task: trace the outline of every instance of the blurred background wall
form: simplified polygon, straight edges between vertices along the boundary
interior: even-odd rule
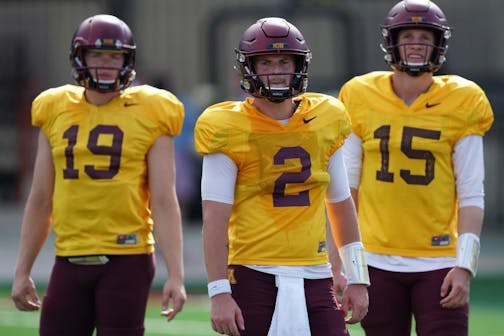
[[[282,16],[293,22],[303,33],[313,53],[309,90],[326,92],[336,95],[341,84],[355,75],[374,70],[387,70],[379,45],[381,41],[379,26],[388,10],[397,1],[383,0],[101,0],[4,0],[0,1],[0,207],[22,208],[30,186],[35,147],[35,133],[30,124],[30,105],[33,98],[44,89],[72,82],[68,57],[71,37],[78,24],[85,18],[98,13],[108,13],[120,17],[132,28],[137,44],[137,65],[138,83],[147,83],[168,89],[176,94],[186,105],[186,118],[183,134],[176,140],[177,160],[178,190],[187,223],[199,223],[200,214],[199,191],[200,158],[195,154],[192,145],[192,129],[196,118],[205,106],[224,99],[242,99],[234,66],[234,50],[244,29],[261,17],[270,16]],[[495,111],[495,123],[485,140],[486,162],[486,232],[504,233],[504,179],[500,174],[504,161],[504,54],[504,32],[501,14],[504,10],[504,2],[497,0],[436,0],[443,9],[453,30],[453,36],[449,43],[448,60],[441,73],[455,73],[476,81],[487,93]]]

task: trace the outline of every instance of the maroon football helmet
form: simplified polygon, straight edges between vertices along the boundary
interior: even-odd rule
[[[73,69],[72,76],[79,85],[89,89],[96,90],[100,92],[111,92],[121,90],[129,86],[135,77],[134,65],[135,63],[135,52],[136,48],[130,28],[121,20],[114,16],[101,14],[90,17],[83,21],[76,30],[72,38],[70,54],[70,61]],[[120,51],[124,53],[125,59],[123,66],[119,69],[119,74],[117,78],[113,83],[96,81],[92,76],[90,72],[90,68],[86,64],[84,56],[85,51],[90,49]]]
[[[448,25],[446,17],[440,8],[434,2],[427,0],[405,0],[396,4],[389,12],[381,29],[383,40],[381,47],[385,54],[384,58],[386,62],[392,69],[405,72],[413,76],[417,76],[425,72],[434,72],[438,71],[446,60],[445,56],[448,48],[447,40],[451,37],[451,29]],[[415,28],[431,30],[434,34],[435,40],[435,45],[428,45],[433,49],[429,59],[425,59],[421,64],[409,64],[401,59],[399,49],[405,47],[405,44],[398,45],[397,41],[398,33],[401,29],[417,29]]]
[[[260,19],[246,30],[243,34],[240,41],[238,49],[235,49],[238,66],[236,68],[240,73],[242,77],[241,84],[242,89],[255,97],[266,98],[271,101],[276,102],[280,102],[288,98],[291,98],[305,92],[308,84],[308,75],[307,71],[309,63],[311,59],[311,53],[301,32],[293,25],[282,18],[270,17]],[[255,72],[253,58],[258,55],[275,54],[283,54],[290,54],[295,56],[296,69],[292,76],[291,82],[288,88],[272,88],[268,83],[264,83]]]

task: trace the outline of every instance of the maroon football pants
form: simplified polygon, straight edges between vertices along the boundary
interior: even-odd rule
[[[76,265],[69,262],[66,258],[56,257],[47,290],[42,305],[40,324],[40,336],[59,336],[63,335],[82,336],[91,336],[96,327],[97,336],[138,336],[144,334],[144,320],[147,301],[155,269],[154,255],[144,255],[128,255],[108,256],[109,262],[103,265]]]
[[[241,336],[267,336],[274,311],[277,292],[274,275],[256,271],[244,266],[230,265],[229,269],[232,285],[232,294],[243,314],[245,322],[245,331],[240,333]],[[311,335],[338,336],[349,336],[344,319],[343,312],[337,308],[333,294],[331,278],[313,280],[305,279],[304,283],[306,302],[308,313]]]
[[[445,309],[440,306],[440,289],[444,278],[450,269],[443,269],[434,271],[407,273],[391,272],[369,267],[371,285],[368,289],[370,303],[368,313],[361,323],[367,336],[409,336],[411,332],[412,316],[414,314],[417,336],[466,336],[468,332],[468,305],[457,309]]]

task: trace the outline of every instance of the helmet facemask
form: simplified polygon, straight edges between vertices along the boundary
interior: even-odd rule
[[[450,29],[444,32],[434,29],[424,28],[434,33],[434,43],[420,43],[416,42],[408,43],[398,43],[398,39],[399,31],[403,29],[414,29],[417,27],[407,27],[403,28],[397,28],[392,30],[382,29],[382,33],[384,40],[388,40],[393,41],[385,45],[381,43],[380,47],[385,54],[384,58],[387,64],[394,70],[405,72],[412,76],[418,76],[426,72],[434,73],[438,71],[446,60],[446,54],[448,47],[446,41],[450,36]],[[404,60],[402,55],[406,55],[406,49],[410,46],[418,46],[423,47],[423,57],[416,62]],[[444,45],[440,44],[439,40],[445,40]],[[442,34],[446,35],[443,39],[439,36]]]
[[[310,54],[302,55],[294,55],[295,59],[296,68],[293,73],[283,73],[257,74],[254,65],[254,58],[256,54],[245,55],[236,50],[238,66],[237,70],[241,73],[242,77],[240,82],[242,89],[254,96],[260,98],[265,98],[278,104],[286,99],[292,98],[306,91],[308,84],[308,75],[307,70]],[[290,76],[290,82],[285,86],[279,86],[271,83],[273,78],[280,76]],[[262,78],[267,80],[260,80]],[[284,54],[290,54],[286,52]]]
[[[88,50],[92,50],[96,48],[82,48],[82,56],[76,56],[74,60],[77,66],[74,66],[72,73],[74,79],[82,86],[88,89],[95,90],[103,93],[119,91],[124,89],[129,86],[136,76],[136,72],[132,67],[130,59],[132,54],[124,53],[124,62],[122,66],[118,68],[114,67],[105,67],[87,66],[84,55]],[[115,79],[108,80],[102,79],[100,81],[100,71],[116,70],[118,74]],[[105,51],[109,51],[106,49],[99,49]]]

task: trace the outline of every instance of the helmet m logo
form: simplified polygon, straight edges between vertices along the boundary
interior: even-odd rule
[[[416,23],[420,23],[424,21],[424,18],[419,16],[414,16],[410,18],[411,22]]]
[[[281,42],[278,42],[270,44],[269,49],[284,49],[289,48],[288,44]]]

